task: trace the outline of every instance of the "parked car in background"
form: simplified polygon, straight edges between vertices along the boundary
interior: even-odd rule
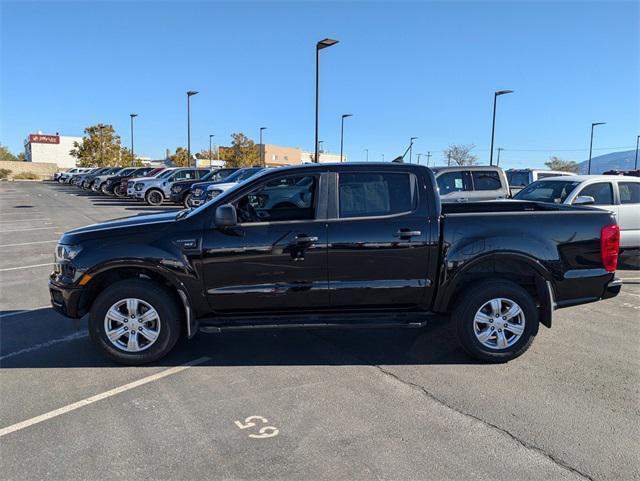
[[[164,168],[160,171],[152,175],[148,174],[142,177],[130,179],[127,183],[127,197],[129,197],[138,200],[142,200],[136,198],[135,193],[134,187],[136,182],[145,181],[153,179],[165,178],[178,168],[172,167],[169,168]]]
[[[154,362],[169,353],[181,336],[191,337],[199,330],[211,332],[282,328],[377,327],[419,328],[425,325],[432,314],[450,314],[460,343],[469,354],[485,362],[506,362],[523,354],[531,345],[541,325],[552,327],[554,310],[617,296],[623,284],[615,276],[618,253],[619,230],[612,213],[593,208],[515,201],[440,204],[433,171],[414,164],[371,163],[316,164],[265,170],[197,209],[119,219],[65,232],[56,248],[54,269],[49,278],[51,305],[66,317],[79,318],[89,313],[88,328],[93,342],[107,356],[121,363],[134,365]],[[261,207],[262,194],[304,186],[302,201],[288,209]],[[563,339],[570,350],[573,339]]]
[[[509,186],[506,175],[500,167],[494,166],[460,166],[450,167],[433,167],[441,202],[467,202],[510,198]]]
[[[126,168],[120,167],[114,167],[100,174],[93,177],[90,182],[89,186],[92,191],[96,192],[100,192],[107,178],[111,176],[116,175],[120,172],[126,170]]]
[[[114,179],[119,179],[123,176],[131,174],[137,168],[133,167],[123,168],[115,172],[102,175],[96,177],[93,182],[92,189],[93,191],[101,193],[105,195],[113,195],[113,188],[116,184]]]
[[[152,171],[160,171],[160,168],[148,167],[138,167],[127,173],[126,174],[120,173],[109,178],[112,181],[106,185],[107,193],[115,195],[117,197],[122,197],[126,196],[126,189],[128,180],[135,177],[141,177],[149,175]]]
[[[640,249],[640,178],[621,176],[589,175],[576,175],[576,176],[548,178],[534,182],[520,191],[513,199],[569,205],[588,205],[613,212],[616,216],[620,229],[620,249]]]
[[[239,169],[233,168],[224,168],[222,169],[213,170],[200,179],[193,179],[174,182],[171,188],[171,193],[170,198],[171,202],[184,205],[187,209],[191,207],[191,188],[194,183],[206,182],[221,182]]]
[[[96,178],[103,175],[108,175],[112,173],[116,172],[122,168],[120,167],[104,167],[96,170],[87,175],[83,176],[82,180],[79,181],[79,187],[88,190],[92,189],[93,184]]]
[[[172,184],[177,181],[192,179],[199,179],[208,173],[209,169],[195,168],[177,168],[171,170],[166,177],[160,176],[156,178],[146,179],[144,178],[136,179],[134,183],[134,198],[144,200],[148,205],[157,206],[161,205],[164,201],[170,198],[170,189]]]
[[[75,176],[71,179],[70,183],[84,189],[88,188],[90,181],[96,176],[106,172],[111,169],[108,167],[103,167],[101,168],[94,168],[84,173]]]
[[[114,192],[117,197],[122,197],[131,196],[129,193],[129,189],[131,189],[131,195],[133,192],[134,179],[139,178],[146,177],[151,178],[156,177],[167,169],[164,167],[146,167],[140,169],[129,176],[122,177],[120,187],[120,189],[116,189]]]
[[[190,207],[198,207],[225,191],[263,171],[266,168],[260,167],[252,167],[250,168],[242,168],[230,175],[220,182],[200,182],[192,185],[191,192]]]
[[[505,171],[509,185],[511,195],[513,196],[523,188],[531,183],[545,178],[562,176],[575,175],[575,173],[562,171],[557,171],[541,169],[509,169]]]

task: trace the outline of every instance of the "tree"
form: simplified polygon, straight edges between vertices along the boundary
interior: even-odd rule
[[[220,159],[225,160],[227,166],[236,168],[243,167],[249,167],[257,165],[260,163],[260,158],[258,146],[250,139],[242,133],[235,133],[231,135],[232,141],[230,147],[220,147]]]
[[[120,155],[120,165],[124,167],[140,167],[143,165],[141,160],[137,158],[132,160],[132,155],[131,150],[125,147],[122,147]]]
[[[176,152],[168,157],[168,158],[175,166],[180,167],[188,167],[190,163],[189,162],[188,154],[186,149],[182,147],[177,147]]]
[[[26,162],[26,154],[23,152],[19,152],[17,156],[17,161],[24,162]]]
[[[204,149],[194,155],[198,159],[205,160],[209,160],[210,156],[210,152],[208,149]],[[211,154],[212,160],[217,160],[217,149],[213,148],[212,147]]]
[[[8,148],[1,144],[0,145],[0,161],[16,161],[18,160],[15,155],[12,154],[8,149]]]
[[[575,173],[579,173],[579,167],[576,161],[569,161],[561,159],[555,156],[551,156],[549,160],[545,164],[550,170],[563,171]]]
[[[81,143],[74,142],[74,147],[69,154],[76,158],[78,167],[86,167],[95,166],[99,167],[112,166],[116,166],[121,164],[121,141],[120,136],[116,134],[112,125],[103,124],[99,124],[87,127],[84,131],[85,134]]]
[[[449,160],[459,166],[469,165],[473,165],[477,163],[477,156],[470,152],[475,148],[475,144],[464,145],[460,144],[460,145],[451,144],[444,152],[444,158],[448,163]]]

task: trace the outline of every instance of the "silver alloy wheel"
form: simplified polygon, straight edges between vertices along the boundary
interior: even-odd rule
[[[162,203],[162,199],[163,201],[162,195],[159,191],[155,190],[153,190],[147,194],[147,199],[148,203],[155,206],[163,204]]]
[[[139,352],[145,350],[155,343],[159,336],[161,325],[159,314],[150,304],[145,301],[135,298],[127,298],[118,301],[111,306],[105,316],[104,327],[107,338],[115,347],[128,352]]]
[[[474,318],[474,332],[476,337],[481,344],[486,347],[495,350],[502,350],[512,346],[522,337],[525,327],[525,316],[520,306],[514,300],[503,298],[497,298],[489,300],[478,310]]]

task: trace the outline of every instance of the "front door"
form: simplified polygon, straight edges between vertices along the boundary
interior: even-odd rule
[[[249,192],[241,193],[235,198],[231,197],[228,201],[237,208],[238,225],[231,228],[212,228],[204,234],[203,260],[206,294],[212,309],[219,313],[232,310],[236,313],[256,313],[312,310],[328,306],[327,240],[326,209],[320,208],[319,193],[325,181],[321,174],[292,175],[271,178]]]
[[[431,292],[433,280],[427,278],[430,248],[428,243],[430,228],[424,200],[418,200],[426,194],[424,178],[419,182],[414,173],[396,169],[376,172],[343,171],[336,175],[337,196],[333,196],[337,205],[329,220],[329,282],[331,306],[336,308],[377,309],[388,307],[414,308],[425,302]]]

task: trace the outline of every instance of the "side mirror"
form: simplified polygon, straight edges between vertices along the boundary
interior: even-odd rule
[[[225,204],[217,207],[215,212],[214,221],[216,227],[232,227],[237,225],[237,215],[236,210],[234,206],[229,204]]]
[[[577,196],[575,200],[573,202],[574,205],[590,205],[595,203],[595,199],[591,196]]]

